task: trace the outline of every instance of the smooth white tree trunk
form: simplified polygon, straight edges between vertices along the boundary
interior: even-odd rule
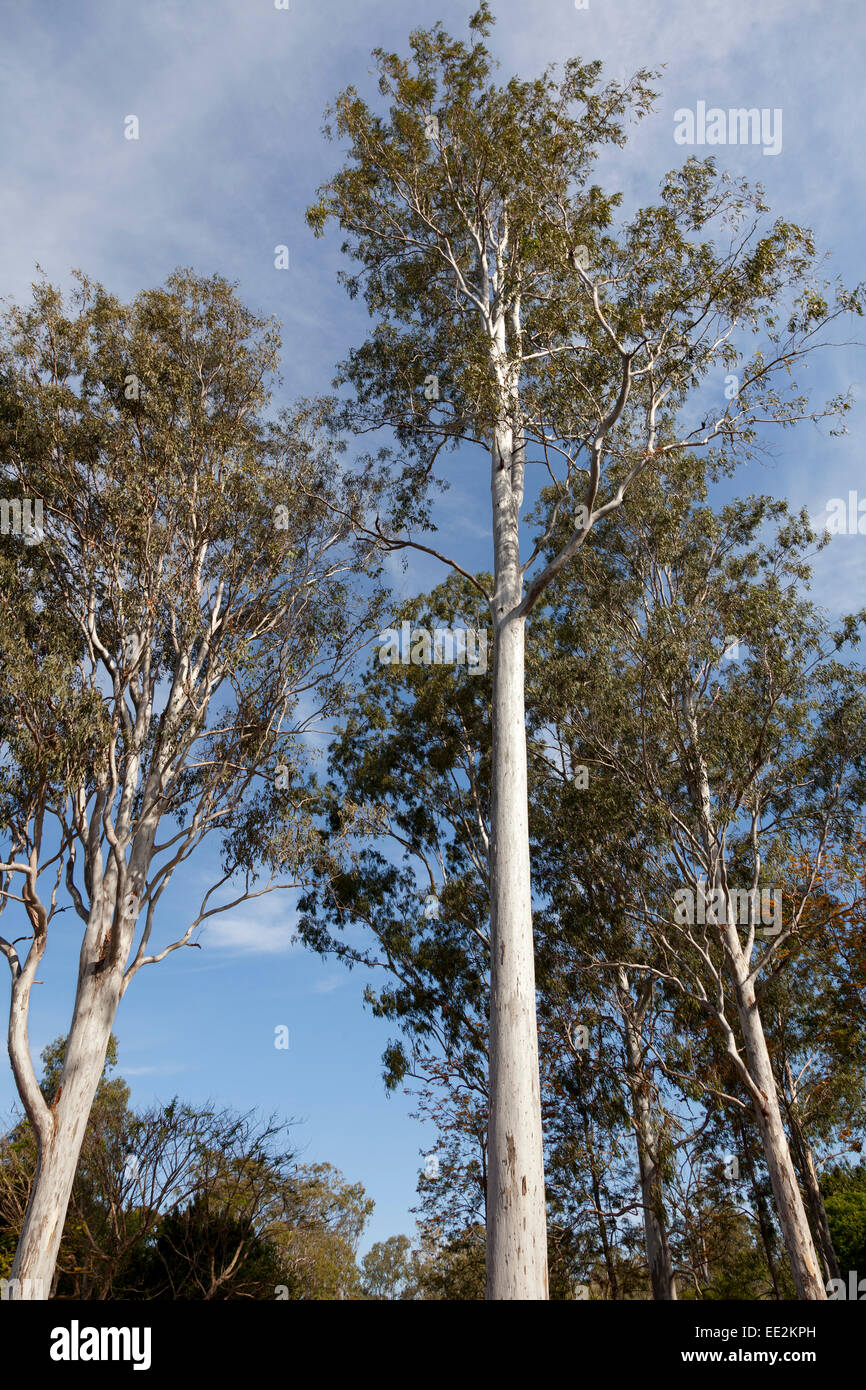
[[[734,961],[737,1008],[746,1049],[749,1073],[759,1093],[759,1097],[753,1096],[753,1103],[775,1200],[776,1208],[788,1255],[798,1299],[805,1300],[826,1300],[826,1290],[820,1274],[819,1264],[782,1119],[775,1079],[752,980],[748,979],[747,965],[737,940],[735,927],[728,927],[729,952]]]
[[[843,1278],[834,1246],[813,1153],[799,1118],[797,1101],[795,1096],[786,1106],[788,1129],[793,1145],[794,1158],[805,1192],[812,1219],[812,1226],[824,1266],[824,1273],[827,1280]],[[790,1082],[790,1068],[786,1068],[787,1075]]]
[[[782,1119],[777,1087],[756,996],[748,958],[738,936],[737,915],[728,897],[722,936],[725,955],[732,984],[746,1052],[745,1080],[751,1097],[773,1190],[776,1208],[798,1298],[802,1300],[826,1300],[826,1290],[820,1276],[817,1256]],[[703,835],[707,846],[718,846],[720,841],[713,824],[708,774],[700,748],[693,696],[686,700],[684,710],[695,760]],[[722,856],[718,853],[711,878],[716,891],[725,892]]]
[[[47,1134],[38,1137],[37,1169],[10,1276],[10,1299],[49,1299],[69,1201],[92,1103],[102,1075],[111,1032],[119,1001],[122,979],[120,969],[96,971],[90,966],[80,981],[59,1090],[52,1105],[52,1123]]]
[[[517,505],[510,483],[510,440],[501,438],[493,459],[494,544],[496,567],[492,731],[491,900],[491,982],[489,1060],[490,1093],[487,1252],[487,1298],[541,1300],[548,1298],[545,1196],[539,1074],[528,821],[527,762],[524,698],[524,618],[509,617],[520,601],[522,589],[518,544]]]
[[[802,1158],[801,1172],[813,1220],[813,1225],[820,1248],[827,1279],[841,1279],[842,1275],[832,1238],[816,1166],[811,1148],[801,1130],[797,1138]]]

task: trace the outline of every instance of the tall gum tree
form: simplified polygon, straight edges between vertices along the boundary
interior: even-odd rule
[[[339,709],[345,665],[360,645],[376,583],[356,582],[370,551],[353,537],[349,516],[362,489],[341,471],[324,403],[307,403],[285,417],[266,419],[280,345],[275,326],[250,314],[225,281],[180,271],[126,307],[81,275],[71,306],[48,283],[36,283],[32,305],[7,312],[0,342],[0,423],[3,490],[43,504],[42,536],[3,536],[0,551],[0,906],[11,984],[8,1047],[17,1088],[38,1143],[37,1167],[12,1271],[16,1286],[48,1298],[82,1140],[121,998],[140,969],[190,944],[196,927],[250,897],[299,881],[308,846],[306,810],[295,794],[309,722]],[[50,1106],[39,1089],[27,1041],[30,998],[56,917],[71,908],[82,923],[80,959],[62,1072]],[[154,936],[161,900],[174,875],[215,831],[221,859],[194,919],[172,941]]]
[[[691,160],[663,180],[660,203],[641,210],[614,235],[607,232],[620,199],[589,181],[601,148],[625,144],[627,121],[650,112],[653,74],[643,69],[627,84],[600,85],[601,63],[568,60],[561,74],[495,84],[486,39],[494,19],[485,1],[469,21],[471,43],[454,40],[439,25],[410,35],[411,60],[374,50],[387,117],[374,113],[353,86],[342,91],[329,114],[325,133],[349,143],[346,164],[321,190],[306,217],[318,235],[333,218],[345,234],[343,249],[360,269],[341,276],[351,296],[362,291],[377,326],[342,366],[340,381],[353,387],[345,418],[358,433],[392,429],[405,459],[392,514],[366,523],[384,550],[418,547],[467,574],[458,561],[418,538],[430,524],[429,491],[439,451],[468,442],[489,455],[494,583],[484,592],[495,636],[492,704],[493,796],[491,847],[490,1180],[487,1221],[488,1298],[544,1299],[547,1295],[544,1184],[539,1094],[524,718],[525,621],[550,581],[566,567],[598,520],[619,509],[637,477],[679,445],[749,451],[765,421],[792,422],[808,411],[789,374],[828,321],[857,301],[841,290],[832,308],[812,278],[813,247],[809,233],[788,222],[764,223],[761,195],[716,173],[713,162]],[[739,362],[739,395],[696,428],[677,428],[677,408],[707,372],[729,370]],[[556,493],[537,544],[522,552],[520,524],[528,469],[532,492],[551,479]],[[560,552],[542,564],[542,550],[561,514],[572,520]]]
[[[860,823],[847,826],[847,841],[827,846],[798,936],[790,945],[786,968],[775,975],[764,1005],[774,1069],[795,1163],[808,1204],[811,1224],[824,1263],[826,1280],[842,1278],[820,1185],[819,1169],[830,1153],[860,1153],[863,1116],[866,1109],[866,1082],[861,1063],[865,1021],[863,1016],[862,917],[859,900],[864,845]],[[812,876],[809,856],[791,855],[789,894],[792,900]]]
[[[785,504],[755,497],[723,508],[718,516],[689,502],[686,462],[664,510],[645,497],[619,541],[621,554],[603,565],[601,548],[584,552],[585,570],[562,603],[551,657],[554,696],[574,730],[576,746],[613,771],[631,791],[635,805],[667,826],[667,845],[648,859],[641,879],[632,883],[630,914],[644,923],[662,957],[639,968],[697,1005],[721,1035],[732,1072],[748,1097],[760,1137],[798,1298],[820,1300],[826,1295],[785,1126],[764,1012],[769,984],[790,961],[804,918],[818,894],[826,845],[845,835],[862,806],[865,710],[863,669],[835,660],[835,653],[858,641],[864,614],[843,619],[835,632],[797,589],[809,581],[808,551],[817,540],[804,515],[790,516]],[[787,859],[795,849],[800,863],[796,892],[779,901]],[[757,897],[770,884],[778,911],[769,922]],[[736,660],[729,660],[732,632],[744,646]]]
[[[411,1080],[422,1085],[422,1112],[437,1122],[441,1177],[420,1187],[426,1210],[466,1210],[449,1188],[481,1195],[486,1191],[487,1123],[486,1015],[489,992],[489,682],[487,674],[422,663],[419,643],[416,664],[372,661],[343,727],[329,749],[329,785],[322,789],[321,824],[346,843],[343,871],[302,898],[298,933],[313,949],[385,974],[386,984],[364,996],[376,1015],[398,1023],[405,1040],[390,1041],[383,1058],[388,1086]],[[602,797],[594,768],[592,813],[568,763],[567,745],[545,721],[544,662],[532,664],[537,621],[528,630],[527,662],[541,698],[529,719],[528,763],[541,1085],[547,1174],[548,1252],[559,1268],[577,1231],[586,1241],[586,1205],[597,1228],[612,1297],[619,1295],[615,1252],[608,1237],[607,1214],[623,1204],[609,1192],[619,1136],[635,1135],[653,1296],[668,1299],[676,1293],[661,1182],[667,1152],[666,1125],[650,1054],[663,1030],[659,1000],[642,976],[617,990],[612,971],[594,970],[594,951],[618,962],[629,947],[629,932],[617,910],[616,884],[627,877],[626,858],[638,874],[647,851],[635,824],[629,790],[614,782]],[[405,620],[416,633],[453,622],[469,630],[489,617],[477,592],[461,576],[451,575],[438,589],[402,605],[394,621]],[[577,1017],[595,1039],[590,1053],[574,1030]],[[614,1014],[606,1029],[617,1041],[601,1046],[602,1018]],[[344,819],[353,827],[352,839],[344,838]]]
[[[672,1152],[688,1143],[689,1126],[682,1106],[671,1103],[676,1093],[673,1079],[662,1067],[670,1036],[669,1005],[651,977],[630,968],[629,961],[645,964],[652,945],[625,908],[624,885],[641,876],[659,841],[648,818],[638,818],[631,789],[587,746],[575,744],[570,710],[583,694],[559,672],[551,679],[549,620],[539,610],[529,630],[527,680],[530,741],[530,815],[534,893],[541,903],[535,914],[539,976],[539,1019],[553,1012],[561,1037],[572,1043],[577,1101],[587,1104],[590,1069],[596,1076],[597,1095],[591,1099],[596,1125],[617,1091],[635,1141],[648,1272],[654,1300],[671,1301],[678,1297],[664,1186]],[[607,739],[615,738],[621,718],[618,701],[600,699],[597,720]],[[575,1017],[586,1026],[593,1042],[579,1050],[573,1047]],[[565,644],[580,642],[569,626]],[[600,529],[592,541],[603,545]],[[556,587],[547,596],[555,604]]]

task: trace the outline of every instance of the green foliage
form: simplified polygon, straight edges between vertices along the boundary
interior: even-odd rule
[[[256,1234],[248,1222],[226,1210],[214,1210],[205,1196],[196,1195],[186,1207],[170,1212],[161,1220],[151,1241],[134,1247],[122,1271],[123,1285],[143,1301],[167,1299],[188,1301],[273,1298],[280,1272],[276,1253],[267,1240]]]
[[[373,1300],[397,1300],[409,1298],[412,1285],[412,1264],[409,1254],[412,1242],[404,1235],[390,1236],[386,1241],[375,1243],[361,1261],[362,1287],[365,1298]]]
[[[836,1166],[822,1175],[821,1188],[834,1245],[843,1275],[847,1276],[847,1271],[858,1271],[861,1276],[866,1269],[866,1163],[851,1167]]]
[[[360,1273],[356,1259],[358,1243],[374,1206],[360,1183],[350,1184],[329,1164],[299,1165],[281,1144],[286,1125],[175,1101],[138,1112],[130,1109],[127,1083],[107,1075],[117,1062],[117,1042],[112,1038],[103,1075],[89,1119],[63,1233],[53,1296],[60,1299],[221,1300],[236,1298],[314,1300],[361,1297]],[[0,1278],[8,1275],[36,1164],[36,1146],[29,1122],[19,1121],[0,1143]],[[43,1091],[51,1098],[62,1066],[67,1039],[60,1037],[44,1049]]]

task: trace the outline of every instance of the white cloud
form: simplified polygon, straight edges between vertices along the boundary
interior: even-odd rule
[[[294,912],[287,908],[284,894],[279,891],[264,898],[252,900],[248,905],[207,920],[195,936],[205,953],[214,950],[231,952],[237,955],[265,954],[270,955],[285,954],[297,948],[292,940],[296,920]]]
[[[317,995],[328,994],[341,987],[345,982],[345,974],[329,976],[315,984],[310,992]]]

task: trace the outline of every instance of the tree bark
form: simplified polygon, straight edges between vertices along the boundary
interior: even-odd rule
[[[812,1218],[812,1223],[820,1249],[827,1280],[842,1279],[842,1275],[833,1242],[813,1154],[797,1114],[796,1102],[788,1107],[788,1118],[800,1175],[806,1194]]]
[[[760,1185],[753,1155],[750,1148],[748,1135],[744,1126],[734,1121],[734,1129],[749,1179],[762,1242],[773,1287],[775,1300],[779,1301],[781,1297],[775,1258],[775,1248],[774,1231],[770,1212],[766,1196]]]
[[[527,764],[524,701],[524,618],[512,616],[522,594],[518,533],[518,499],[512,484],[513,445],[510,429],[498,430],[493,449],[492,478],[495,573],[492,738],[491,892],[491,978],[489,1064],[490,1104],[487,1261],[487,1298],[541,1300],[548,1298],[545,1198],[539,1076],[528,823]]]
[[[10,1278],[21,1282],[10,1287],[14,1298],[49,1298],[65,1219],[90,1110],[103,1070],[107,1048],[120,996],[122,980],[120,970],[99,972],[91,966],[80,984],[63,1067],[61,1084],[51,1109],[52,1122],[45,1133],[37,1135],[38,1149],[37,1166]]]
[[[645,1245],[654,1301],[676,1301],[678,1296],[667,1232],[660,1166],[658,1160],[658,1138],[650,1103],[650,1080],[645,1066],[639,1024],[626,972],[622,968],[617,972],[620,1009],[623,1020],[626,1045],[627,1071],[638,1154],[645,1233]]]
[[[754,1108],[798,1299],[803,1300],[826,1300],[826,1291],[818,1266],[818,1261],[781,1115],[776,1084],[753,984],[736,937],[736,928],[729,925],[727,930],[735,971],[736,999],[747,1056],[749,1074],[760,1096],[752,1095]]]

